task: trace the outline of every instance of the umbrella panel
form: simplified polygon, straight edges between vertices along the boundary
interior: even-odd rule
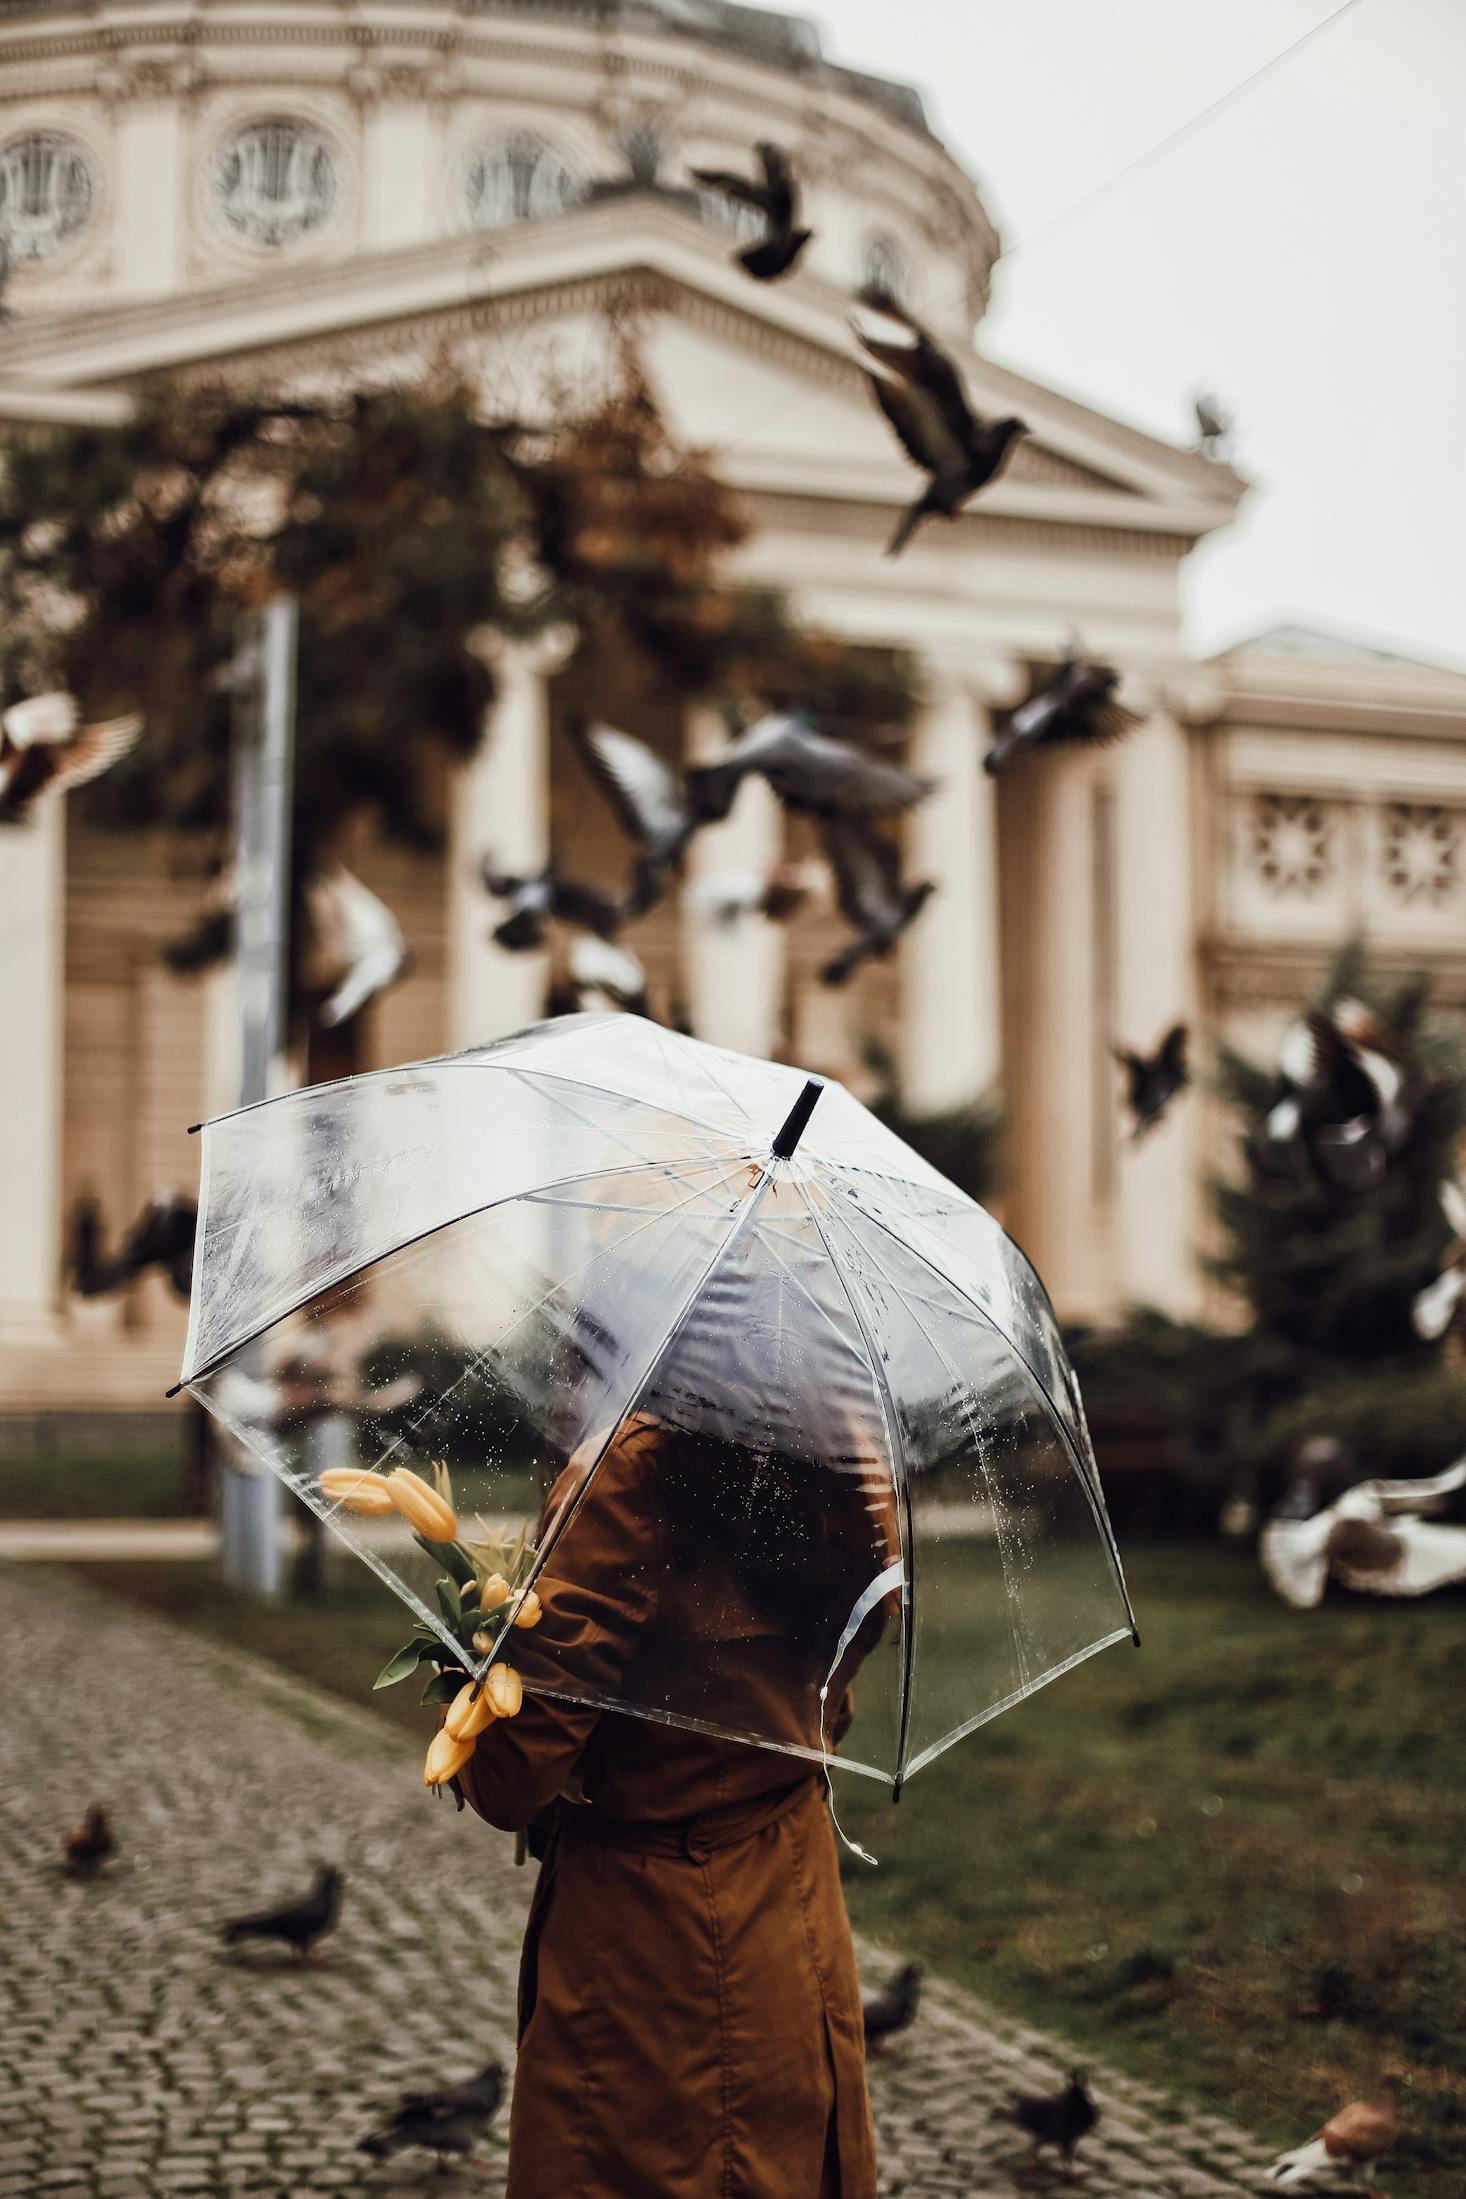
[[[448,1465],[462,1538],[536,1523],[545,1494],[589,1436],[617,1424],[659,1347],[716,1257],[746,1192],[747,1165],[702,1162],[589,1177],[558,1196],[525,1196],[435,1231],[336,1285],[277,1322],[251,1350],[192,1383],[194,1392],[248,1450],[265,1461],[441,1638],[454,1655],[462,1655],[439,1610],[434,1586],[444,1564],[421,1547],[404,1517],[363,1518],[322,1491],[320,1473],[348,1462],[384,1473],[403,1466],[430,1480],[437,1460]]]

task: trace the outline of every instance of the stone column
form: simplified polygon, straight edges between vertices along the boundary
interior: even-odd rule
[[[784,927],[752,913],[723,926],[708,912],[703,895],[719,880],[733,886],[765,877],[782,853],[783,825],[778,799],[762,779],[745,778],[728,819],[697,832],[689,846],[686,887],[681,899],[684,966],[691,1026],[699,1038],[764,1058],[774,1053],[780,1042],[785,964]],[[715,710],[704,708],[688,712],[685,747],[688,763],[713,762],[729,741],[723,721]]]
[[[5,829],[0,850],[0,996],[4,1003],[7,1072],[0,1080],[0,1346],[19,1347],[53,1338],[58,1330],[62,1244],[62,1148],[64,1105],[64,807],[55,798],[42,802],[30,823]]]
[[[391,73],[367,67],[353,72],[352,83],[361,105],[362,244],[367,251],[410,243],[432,232],[430,189],[436,171],[434,125],[441,123],[443,110],[429,104],[412,83],[394,81]]]
[[[1148,1054],[1176,1021],[1188,1022],[1194,1068],[1198,1043],[1190,751],[1185,729],[1167,710],[1158,707],[1112,757],[1116,837],[1116,1043]],[[1117,1162],[1115,1253],[1120,1302],[1152,1305],[1177,1315],[1192,1315],[1200,1306],[1201,1286],[1197,1265],[1201,1152],[1199,1095],[1193,1091],[1182,1098],[1158,1127],[1122,1150]]]
[[[1093,1317],[1107,1309],[1110,1288],[1102,1232],[1101,1178],[1110,1166],[1111,1123],[1096,1121],[1101,1078],[1107,1091],[1112,1080],[1104,1054],[1105,927],[1097,828],[1103,817],[1098,759],[1091,753],[1058,749],[1016,761],[1004,790],[1005,827],[1014,832],[1015,869],[1005,907],[1016,992],[1010,1022],[1017,1062],[1010,1084],[1006,1147],[1010,1224],[1063,1315]]]
[[[528,874],[542,869],[549,853],[549,675],[561,659],[561,651],[536,646],[505,651],[494,660],[499,693],[489,715],[484,746],[460,774],[451,796],[447,940],[447,1044],[451,1051],[481,1044],[539,1018],[549,978],[546,952],[518,953],[498,948],[491,939],[497,905],[486,896],[480,881],[480,863],[487,852],[510,873]]]
[[[903,1104],[913,1113],[935,1113],[964,1106],[990,1095],[998,1085],[1001,1063],[996,786],[982,766],[989,735],[988,710],[971,679],[932,671],[929,700],[914,731],[910,752],[911,768],[937,781],[937,790],[911,814],[905,832],[905,869],[908,880],[931,879],[938,889],[904,936],[901,951],[902,1002],[900,1068]]]

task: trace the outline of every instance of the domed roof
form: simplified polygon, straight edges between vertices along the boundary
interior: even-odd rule
[[[548,15],[608,27],[683,35],[835,86],[869,101],[906,126],[930,135],[920,94],[910,86],[840,66],[825,59],[817,26],[806,18],[728,0],[468,0],[475,12]],[[54,11],[76,4],[76,0],[0,0],[0,19]]]

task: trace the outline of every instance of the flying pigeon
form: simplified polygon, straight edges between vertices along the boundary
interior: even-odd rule
[[[800,863],[778,863],[767,871],[728,871],[707,875],[695,883],[690,897],[693,907],[717,926],[731,930],[748,917],[759,916],[771,922],[786,922],[801,910],[812,896],[828,888],[830,877],[828,866],[819,860]]]
[[[115,1854],[117,1844],[107,1814],[101,1805],[93,1804],[88,1809],[81,1827],[65,1835],[63,1841],[63,1868],[73,1876],[89,1875],[97,1870]]]
[[[898,556],[920,524],[930,516],[954,517],[965,503],[1001,471],[1017,438],[1027,432],[1026,423],[1015,415],[988,422],[973,410],[956,366],[935,340],[887,291],[866,289],[860,303],[882,322],[878,334],[852,323],[857,338],[882,372],[867,372],[872,393],[908,457],[930,477],[922,494],[905,512],[887,548],[887,556]]]
[[[324,1028],[335,1028],[351,1020],[375,997],[399,979],[409,958],[400,926],[389,908],[344,866],[339,864],[309,882],[307,896],[316,955],[334,975],[334,987],[316,1014]]]
[[[534,874],[517,874],[501,871],[494,857],[484,857],[480,874],[486,893],[509,904],[509,912],[491,934],[496,944],[515,952],[539,950],[546,944],[546,926],[552,920],[588,929],[607,939],[614,934],[626,913],[621,903],[595,889],[561,877],[552,863]]]
[[[1105,745],[1125,737],[1141,723],[1140,717],[1114,700],[1121,676],[1114,667],[1085,661],[1076,639],[1072,638],[1058,667],[1012,715],[983,758],[986,770],[995,777],[1017,756],[1039,746],[1072,745]]]
[[[1398,2134],[1398,2105],[1406,2079],[1391,2072],[1382,2078],[1377,2095],[1344,2106],[1306,2144],[1281,2154],[1266,2172],[1271,2181],[1286,2186],[1300,2183],[1325,2170],[1342,2171],[1357,2179],[1394,2144]]]
[[[685,850],[698,821],[691,811],[680,773],[644,741],[603,723],[580,721],[574,728],[575,738],[639,852],[626,914],[633,917],[644,913],[661,898],[671,877],[680,873]]]
[[[825,986],[842,986],[865,960],[886,958],[936,889],[930,879],[908,886],[902,884],[900,850],[880,832],[861,823],[827,823],[822,837],[834,871],[838,906],[856,933],[851,943],[822,966],[818,975]]]
[[[692,169],[695,180],[705,188],[722,193],[740,207],[750,208],[763,217],[766,232],[759,240],[735,253],[735,260],[759,281],[774,281],[790,271],[812,236],[811,229],[798,227],[800,197],[797,179],[786,154],[775,144],[761,141],[756,147],[762,170],[762,179],[750,179],[736,173],[714,169]]]
[[[1198,450],[1205,456],[1219,456],[1230,437],[1234,424],[1232,416],[1224,410],[1215,397],[1206,393],[1199,393],[1193,401],[1198,435]]]
[[[53,692],[12,705],[0,717],[0,825],[26,822],[36,802],[46,795],[64,792],[94,779],[113,766],[135,745],[144,721],[138,714],[82,725],[77,703],[67,692]]]
[[[498,2060],[489,2062],[475,2078],[437,2092],[414,2092],[404,2095],[392,2117],[377,2131],[361,2141],[359,2150],[381,2160],[414,2147],[437,2154],[440,2168],[446,2168],[449,2155],[469,2156],[496,2114],[503,2098],[504,2072]]]
[[[1286,1089],[1247,1144],[1254,1165],[1264,1174],[1289,1173],[1300,1155],[1310,1159],[1324,1179],[1338,1189],[1357,1193],[1381,1181],[1390,1157],[1408,1137],[1413,1118],[1406,1102],[1406,1076],[1388,1035],[1363,1005],[1347,1000],[1336,1003],[1331,1013],[1313,1007],[1287,1029],[1280,1050],[1280,1066]]]
[[[231,1946],[246,1938],[279,1939],[293,1948],[299,1958],[307,1959],[317,1941],[332,1929],[338,1918],[344,1882],[340,1869],[322,1866],[311,1891],[300,1900],[278,1909],[247,1915],[226,1923],[220,1930],[225,1944]]]
[[[189,1199],[160,1192],[143,1212],[116,1253],[110,1259],[102,1251],[100,1211],[92,1198],[81,1198],[73,1211],[71,1252],[69,1263],[71,1288],[81,1297],[100,1297],[126,1287],[154,1265],[165,1271],[176,1294],[185,1300],[191,1295],[193,1250],[197,1221],[196,1203]]]
[[[921,1965],[912,1963],[904,1966],[881,1989],[865,1993],[862,1998],[865,2044],[869,2055],[883,2054],[886,2040],[907,2028],[916,2015],[923,1972]]]
[[[1154,1053],[1146,1057],[1126,1049],[1115,1049],[1115,1057],[1127,1073],[1126,1102],[1133,1118],[1132,1139],[1138,1140],[1158,1124],[1190,1081],[1186,1056],[1188,1032],[1185,1023],[1173,1025]]]
[[[1440,1185],[1441,1206],[1454,1238],[1443,1254],[1437,1279],[1417,1294],[1413,1304],[1413,1323],[1419,1336],[1428,1341],[1437,1341],[1452,1328],[1466,1290],[1466,1195],[1455,1181],[1447,1180]]]
[[[648,1013],[646,972],[638,958],[624,948],[590,934],[581,934],[572,940],[569,951],[569,965],[578,1011],[608,1007],[641,1015]]]
[[[1008,2106],[994,2111],[994,2120],[1013,2122],[1028,2134],[1035,2164],[1043,2146],[1050,2145],[1058,2149],[1066,2165],[1071,2167],[1076,2146],[1099,2121],[1099,2112],[1088,2093],[1082,2072],[1074,2069],[1064,2092],[1049,2096],[1013,2095]]]
[[[691,809],[700,822],[716,821],[727,816],[744,777],[761,774],[787,809],[825,819],[888,815],[911,808],[933,791],[934,783],[817,731],[802,717],[771,714],[744,732],[715,764],[691,767],[686,776]]]

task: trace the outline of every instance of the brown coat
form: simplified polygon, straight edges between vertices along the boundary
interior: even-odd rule
[[[508,2199],[873,2199],[876,2183],[859,1992],[822,1777],[806,1760],[527,1692],[520,1715],[489,1728],[461,1777],[469,1802],[493,1825],[512,1830],[552,1818],[520,1974],[520,2051],[511,2118]],[[601,1691],[646,1695],[640,1675],[651,1671],[666,1700],[676,1685],[697,1686],[696,1607],[728,1606],[690,1582],[683,1610],[667,1572],[648,1560],[647,1445],[634,1437],[605,1462],[565,1543],[574,1582],[546,1567],[541,1627],[514,1636],[512,1659],[530,1683],[582,1673]],[[775,1641],[747,1640],[748,1687],[762,1690],[764,1715],[801,1740],[801,1694]],[[554,1800],[577,1775],[588,1803]]]

